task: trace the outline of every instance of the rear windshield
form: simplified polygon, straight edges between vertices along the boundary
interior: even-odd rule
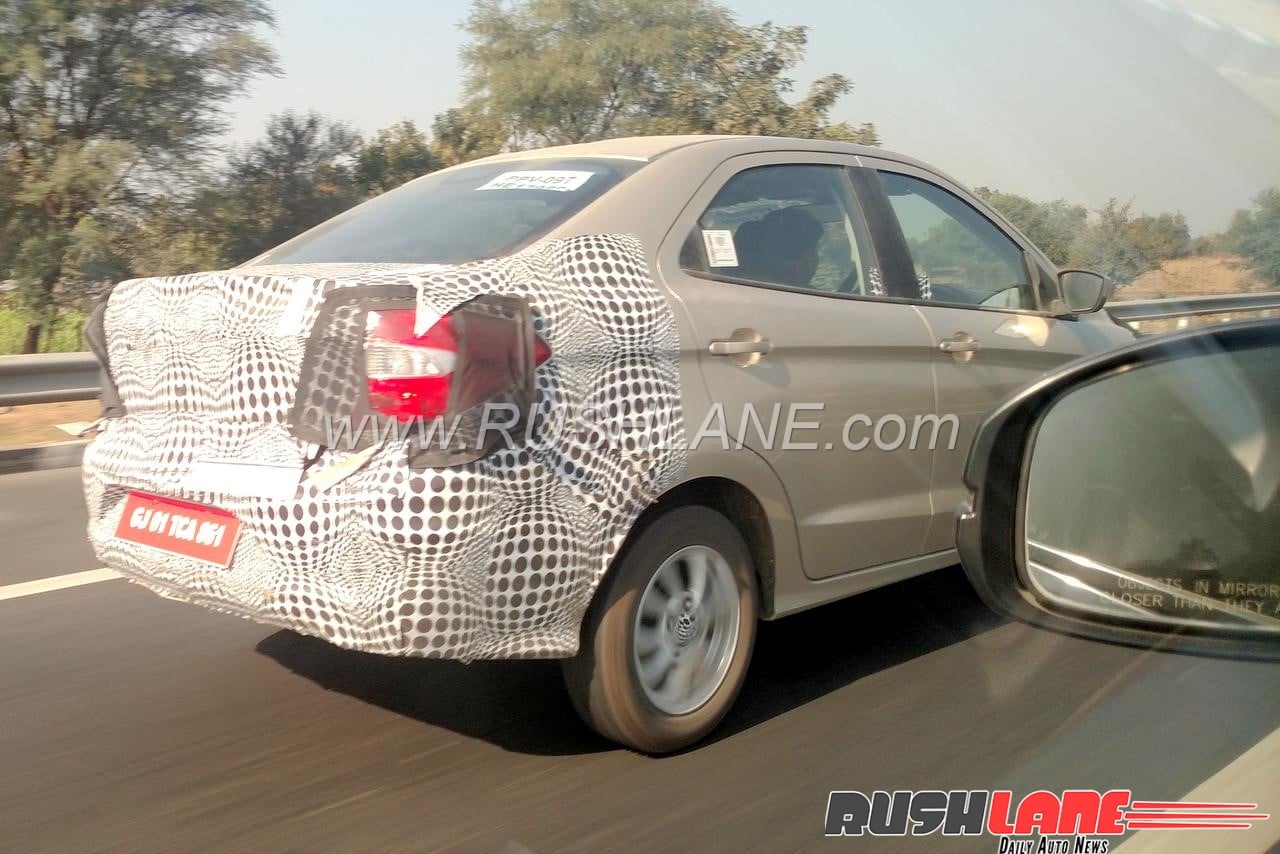
[[[570,158],[562,159],[533,159],[471,166],[432,174],[372,199],[257,258],[253,264],[369,262],[460,263],[504,255],[531,243],[575,214],[644,164],[638,161]]]

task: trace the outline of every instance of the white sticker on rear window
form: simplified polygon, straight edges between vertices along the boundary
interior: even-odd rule
[[[709,266],[713,268],[724,267],[737,267],[739,263],[732,231],[728,230],[707,230],[703,229],[702,233],[706,250]]]
[[[549,190],[563,192],[574,191],[582,187],[595,173],[580,171],[533,170],[531,171],[514,171],[503,173],[477,189],[482,190]]]

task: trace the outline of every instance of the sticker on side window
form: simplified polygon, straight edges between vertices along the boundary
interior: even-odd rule
[[[584,185],[595,173],[582,171],[532,170],[506,172],[497,176],[484,185],[477,188],[479,190],[548,190],[562,192],[575,191]]]
[[[728,230],[710,230],[704,229],[702,233],[706,250],[709,266],[713,268],[728,267],[737,267],[739,263],[732,231]]]

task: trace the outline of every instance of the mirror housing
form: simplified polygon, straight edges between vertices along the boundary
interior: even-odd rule
[[[979,596],[998,613],[1061,633],[1134,645],[1241,658],[1280,659],[1280,542],[1275,532],[1280,528],[1280,382],[1271,367],[1280,355],[1280,318],[1198,328],[1153,338],[1068,365],[1011,398],[984,421],[975,438],[964,474],[971,498],[957,516],[957,543],[964,569]]]
[[[1092,313],[1100,310],[1111,293],[1111,284],[1108,278],[1095,272],[1078,269],[1065,269],[1058,273],[1059,292],[1068,312],[1074,314]]]

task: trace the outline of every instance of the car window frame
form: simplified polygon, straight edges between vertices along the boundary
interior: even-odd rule
[[[1056,267],[1023,235],[1007,223],[1002,217],[968,190],[940,175],[910,164],[883,159],[860,157],[858,165],[852,168],[861,170],[860,180],[856,176],[853,182],[857,192],[866,197],[863,208],[880,209],[889,212],[888,220],[874,235],[882,240],[876,247],[877,255],[888,260],[887,266],[911,270],[914,277],[914,264],[906,238],[876,173],[889,172],[922,181],[950,194],[971,208],[1021,251],[1029,281],[1027,286],[1035,302],[1035,308],[1020,308],[925,300],[915,297],[902,300],[914,305],[1009,314],[1060,317],[1063,312],[1056,310],[1054,303],[1060,301],[1056,283]]]
[[[857,253],[857,260],[850,259],[859,275],[859,284],[865,288],[865,271],[878,266],[875,250],[875,242],[872,238],[856,192],[849,182],[846,163],[826,163],[799,161],[784,161],[780,162],[746,165],[726,177],[715,189],[706,205],[699,210],[681,246],[681,256],[686,245],[694,241],[702,258],[706,262],[705,247],[694,240],[703,219],[721,192],[739,177],[748,172],[763,168],[820,168],[832,170],[837,177],[837,184],[843,191],[844,197],[840,202],[847,203],[845,224],[850,227],[850,248]],[[861,294],[844,293],[811,286],[799,286],[742,277],[721,272],[722,268],[712,268],[708,263],[706,270],[692,269],[679,262],[682,273],[701,278],[749,285],[830,295],[861,296]]]
[[[721,283],[807,295],[827,299],[886,302],[908,305],[912,302],[902,298],[830,291],[750,280],[709,271],[690,270],[680,264],[680,254],[690,235],[713,200],[732,178],[749,169],[764,166],[833,166],[841,168],[846,187],[857,214],[862,220],[858,227],[864,230],[871,258],[861,258],[864,266],[883,268],[879,246],[861,196],[851,182],[849,170],[857,166],[857,155],[786,149],[731,156],[712,169],[678,214],[664,237],[658,252],[658,269],[665,281],[672,282],[683,276]]]

